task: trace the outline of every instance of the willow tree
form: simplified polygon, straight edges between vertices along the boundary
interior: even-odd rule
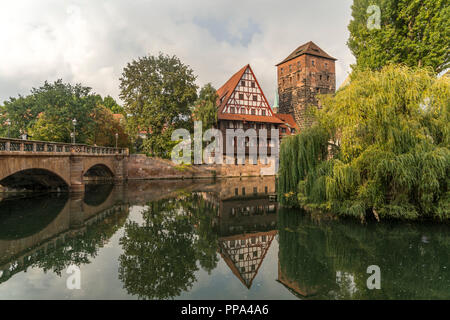
[[[307,208],[316,208],[328,210],[347,216],[364,217],[370,213],[378,219],[385,218],[415,219],[422,218],[450,219],[450,194],[448,190],[450,165],[449,130],[450,81],[448,77],[437,78],[433,72],[425,69],[411,69],[405,66],[388,65],[379,71],[357,70],[351,75],[351,83],[332,96],[321,97],[322,110],[316,112],[317,122],[315,126],[283,141],[280,152],[279,191],[281,202],[286,205],[297,205]]]

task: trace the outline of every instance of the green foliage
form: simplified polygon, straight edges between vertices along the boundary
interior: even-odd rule
[[[337,92],[336,96],[321,97],[323,109],[317,112],[317,125],[283,141],[280,152],[279,193],[281,203],[285,205],[298,205],[312,209],[316,208],[330,210],[341,215],[364,218],[368,212],[377,218],[414,219],[423,218],[444,220],[450,218],[448,180],[450,165],[449,130],[450,83],[447,77],[437,79],[431,72],[390,65],[379,71],[355,71],[348,86]],[[294,192],[298,197],[295,202],[282,196]]]
[[[448,23],[450,16],[450,7],[447,0],[354,0],[352,7],[352,19],[348,27],[350,34],[348,45],[357,60],[357,66],[377,70],[389,63],[402,63],[412,67],[430,67],[438,73],[448,68],[450,53],[449,47],[450,29]],[[375,28],[371,30],[367,27],[367,22],[372,13],[367,13],[367,8],[372,5],[377,5],[381,11],[381,17],[380,29]]]
[[[194,120],[198,121],[202,121],[203,132],[208,129],[212,128],[213,126],[217,124],[217,108],[216,104],[218,97],[216,89],[209,83],[200,89],[199,97],[195,103],[193,114]]]
[[[120,111],[120,106],[109,96],[104,99],[100,96],[92,93],[90,87],[84,87],[80,84],[73,85],[64,83],[60,79],[53,83],[45,82],[43,86],[32,89],[29,95],[16,98],[10,98],[1,109],[1,120],[11,118],[11,138],[18,138],[22,132],[27,132],[35,140],[62,142],[71,143],[71,133],[73,129],[72,119],[77,119],[76,134],[76,143],[82,143],[95,144],[103,146],[115,146],[115,134],[119,133],[118,145],[124,147],[128,146],[128,137],[125,131],[125,127],[113,118],[113,110]],[[2,127],[0,135],[6,136],[7,128]]]
[[[120,79],[120,96],[124,103],[124,110],[128,116],[128,128],[134,135],[141,131],[146,131],[148,137],[143,146],[148,154],[168,158],[174,145],[171,141],[171,133],[174,129],[183,128],[190,129],[192,125],[190,116],[192,103],[197,99],[195,77],[192,70],[181,62],[175,55],[171,57],[160,53],[158,56],[146,56],[127,64]]]

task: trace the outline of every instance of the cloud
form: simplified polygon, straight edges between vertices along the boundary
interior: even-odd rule
[[[216,87],[220,87],[230,76],[247,63],[251,64],[268,99],[272,102],[276,88],[276,65],[299,45],[311,40],[337,59],[337,86],[344,80],[354,59],[346,45],[348,37],[347,26],[350,20],[352,0],[294,1],[255,0],[175,1],[74,0],[70,1],[44,0],[31,1],[0,2],[0,102],[18,94],[27,94],[31,88],[41,86],[45,80],[53,81],[60,78],[67,82],[78,82],[91,87],[98,93],[119,98],[119,79],[126,64],[137,57],[160,52],[177,55],[182,61],[191,66],[198,77],[198,86],[210,82]]]

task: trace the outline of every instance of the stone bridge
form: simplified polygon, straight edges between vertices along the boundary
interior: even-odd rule
[[[42,189],[65,190],[72,192],[84,192],[86,180],[95,179],[112,179],[116,181],[122,181],[127,179],[127,167],[126,162],[129,155],[128,149],[91,146],[80,144],[71,144],[37,141],[10,139],[0,138],[0,185],[7,188],[18,189]]]

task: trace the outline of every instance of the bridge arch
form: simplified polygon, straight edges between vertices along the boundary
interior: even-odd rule
[[[114,172],[112,168],[106,163],[98,163],[94,164],[88,164],[88,166],[84,172],[84,177],[109,178],[114,178]]]
[[[15,189],[44,190],[52,190],[67,191],[70,185],[67,180],[57,173],[51,170],[44,168],[28,168],[26,169],[18,170],[14,172],[6,174],[2,178],[0,175],[0,184],[4,187]]]

